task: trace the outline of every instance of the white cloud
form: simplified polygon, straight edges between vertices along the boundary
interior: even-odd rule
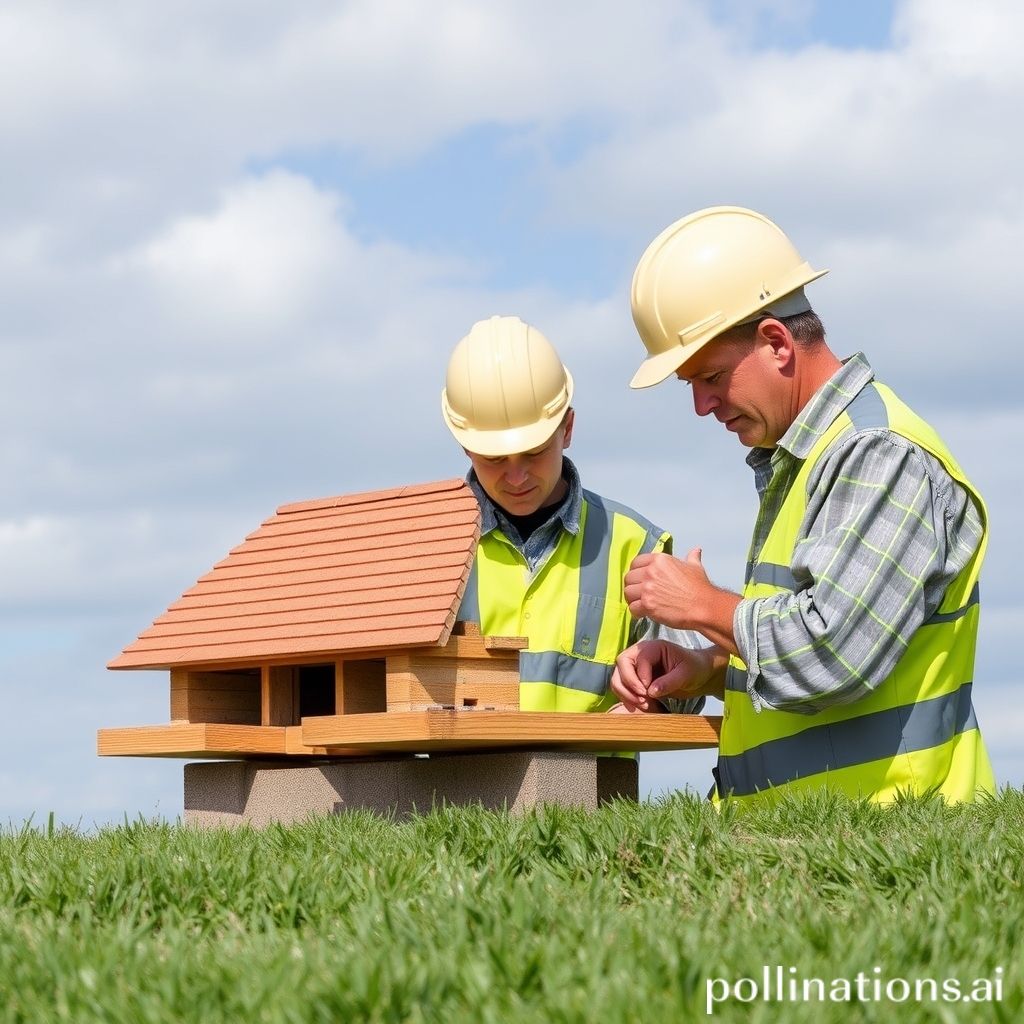
[[[664,225],[705,205],[738,204],[764,210],[800,241],[806,255],[847,268],[832,257],[856,246],[885,248],[889,274],[896,280],[920,262],[956,269],[978,277],[968,294],[974,302],[998,295],[1004,264],[999,258],[1010,235],[1019,237],[1022,199],[1019,183],[1005,168],[1020,164],[1022,148],[1017,134],[1007,128],[1015,121],[1024,73],[1012,43],[1024,30],[1024,11],[1017,5],[994,0],[967,8],[949,3],[910,2],[899,6],[897,48],[843,51],[817,44],[795,52],[751,52],[735,44],[721,45],[680,68],[675,89],[658,89],[640,111],[610,120],[604,141],[587,148],[576,160],[551,170],[551,218],[600,227],[639,252]],[[979,249],[975,241],[986,232],[996,236],[991,247]]]
[[[628,278],[640,250],[669,221],[702,205],[732,201],[764,209],[788,230],[811,261],[834,269],[814,290],[838,350],[866,349],[882,376],[936,422],[988,498],[994,519],[980,678],[999,682],[983,699],[997,709],[1015,670],[1009,663],[1021,549],[1011,524],[1022,481],[1011,458],[1024,440],[1024,416],[1016,390],[1015,283],[1024,218],[1016,121],[1024,91],[1016,44],[1024,24],[1019,4],[920,0],[898,4],[892,49],[845,51],[819,44],[784,53],[758,51],[748,25],[713,24],[700,3],[555,5],[539,3],[309,2],[290,6],[188,1],[169,9],[23,1],[0,11],[0,307],[0,468],[6,487],[0,531],[0,589],[11,647],[32,644],[33,660],[4,661],[5,704],[50,692],[48,735],[76,752],[59,770],[92,780],[62,791],[27,749],[6,743],[0,773],[38,801],[65,792],[69,805],[151,810],[150,776],[93,761],[81,722],[146,721],[165,712],[149,678],[108,678],[101,666],[246,532],[285,501],[461,474],[464,460],[438,418],[438,395],[446,354],[476,318],[516,312],[551,336],[577,377],[579,424],[573,450],[590,486],[633,504],[674,532],[680,549],[701,543],[713,577],[733,584],[743,561],[755,494],[739,447],[714,424],[695,419],[685,389],[625,390],[642,353],[627,311]],[[587,300],[540,281],[512,289],[482,269],[503,238],[478,237],[472,259],[370,226],[325,169],[316,179],[272,167],[292,153],[327,154],[341,166],[417,165],[419,157],[476,125],[508,125],[528,174],[538,250],[558,231],[578,232],[578,255],[597,237],[620,246],[619,279]],[[645,768],[645,779],[669,781],[680,762],[667,757]],[[807,17],[799,1],[771,6],[776,19]]]
[[[336,220],[337,197],[316,190],[306,179],[278,172],[258,181],[245,180],[227,190],[217,211],[208,216],[187,216],[174,223],[164,234],[143,246],[138,258],[169,297],[171,306],[185,310],[190,318],[223,318],[240,330],[278,332],[301,313],[308,301],[325,287],[350,243]]]

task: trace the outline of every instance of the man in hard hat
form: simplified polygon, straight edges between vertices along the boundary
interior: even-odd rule
[[[520,708],[526,711],[593,712],[609,710],[616,700],[608,688],[617,655],[652,626],[632,618],[622,592],[624,573],[635,556],[671,550],[670,535],[634,511],[583,488],[575,466],[565,455],[574,429],[573,378],[545,336],[515,316],[495,317],[476,323],[455,348],[449,360],[441,404],[444,420],[472,463],[468,479],[481,507],[481,538],[458,618],[478,622],[484,634],[528,637],[529,647],[520,654]],[[699,711],[703,697],[665,703],[674,711]],[[701,643],[700,637],[681,635],[682,643]]]
[[[697,415],[712,415],[746,447],[760,499],[742,595],[711,584],[694,549],[684,561],[656,551],[635,558],[624,582],[630,611],[679,628],[698,630],[718,645],[697,657],[663,642],[639,643],[619,658],[612,688],[627,707],[642,711],[650,697],[715,693],[725,702],[716,780],[719,797],[761,804],[788,792],[824,787],[886,803],[902,792],[936,792],[949,801],[968,801],[994,790],[994,779],[972,705],[971,692],[979,612],[978,579],[988,536],[985,502],[935,431],[881,383],[861,353],[842,361],[833,354],[803,288],[827,272],[811,269],[776,224],[748,209],[720,207],[700,211],[671,225],[647,248],[634,274],[632,297],[633,318],[649,354],[630,384],[642,389],[674,376],[690,386]]]

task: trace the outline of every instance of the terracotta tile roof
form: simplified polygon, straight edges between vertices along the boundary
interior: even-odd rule
[[[155,668],[344,653],[446,644],[451,631],[479,537],[479,509],[471,490],[462,480],[455,479],[284,505],[207,573],[114,660],[109,668]]]

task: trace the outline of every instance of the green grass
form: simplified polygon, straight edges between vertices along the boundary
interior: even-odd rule
[[[671,1021],[705,1018],[708,978],[761,978],[764,965],[798,968],[798,977],[877,977],[960,979],[966,986],[1003,968],[1002,1002],[985,1003],[722,1003],[713,1018],[722,1021],[1024,1020],[1020,952],[1024,929],[1024,795],[1008,790],[995,800],[967,808],[915,800],[888,810],[830,798],[799,799],[763,813],[720,814],[696,798],[682,796],[656,804],[615,803],[593,813],[549,807],[519,819],[477,809],[448,809],[398,824],[361,812],[284,828],[206,832],[144,821],[87,835],[68,829],[24,829],[0,833],[0,1021],[149,1022],[464,1021],[468,1022]]]

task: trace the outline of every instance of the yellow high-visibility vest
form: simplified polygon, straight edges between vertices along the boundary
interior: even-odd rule
[[[743,596],[754,599],[797,588],[789,566],[807,506],[807,488],[815,467],[836,441],[859,429],[888,428],[935,456],[973,499],[981,515],[983,535],[975,555],[948,587],[939,608],[915,633],[890,675],[868,697],[808,715],[764,707],[757,713],[746,689],[747,672],[742,660],[732,657],[727,675],[718,769],[719,794],[744,803],[764,804],[787,793],[827,787],[885,804],[903,793],[937,792],[950,802],[969,801],[996,788],[991,766],[977,723],[971,697],[979,616],[978,579],[987,541],[987,513],[983,501],[936,432],[885,386],[876,382],[868,385],[813,446],[797,475],[760,552],[751,552]]]
[[[608,686],[617,655],[632,643],[637,622],[631,617],[623,593],[623,577],[637,554],[664,550],[670,536],[624,505],[584,490],[578,533],[563,532],[554,550],[534,575],[521,552],[496,528],[481,538],[458,618],[478,622],[484,635],[527,636],[530,645],[520,653],[520,710],[528,711],[591,712],[608,710],[616,701]]]

